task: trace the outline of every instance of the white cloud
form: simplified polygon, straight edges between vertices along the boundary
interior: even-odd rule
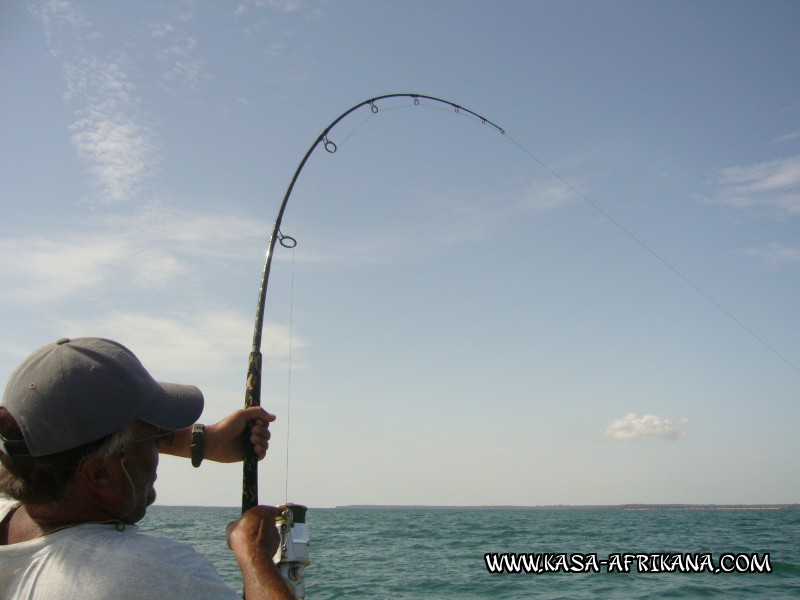
[[[18,240],[0,240],[0,275],[5,282],[0,297],[7,302],[26,304],[33,302],[52,301],[77,295],[86,288],[99,285],[109,276],[114,265],[125,257],[125,246],[116,240],[102,237],[84,236],[57,240],[49,238]]]
[[[143,182],[152,172],[158,161],[157,149],[151,132],[122,110],[115,112],[109,105],[115,102],[108,99],[92,105],[69,127],[73,132],[71,141],[79,156],[87,165],[93,184],[99,191],[98,200],[103,203],[114,203],[129,200],[137,194]]]
[[[249,256],[254,243],[258,244],[259,252],[264,250],[271,229],[267,221],[258,219],[244,218],[227,213],[202,213],[197,211],[189,212],[173,209],[160,205],[149,205],[143,207],[133,214],[123,214],[100,221],[97,226],[106,231],[112,231],[137,240],[160,244],[177,253],[194,256],[214,256],[220,258],[242,258],[244,249]]]
[[[263,9],[267,8],[274,9],[284,12],[295,12],[299,10],[304,6],[302,0],[242,0],[238,3],[234,13],[236,16],[241,15],[252,9]]]
[[[745,251],[747,254],[758,257],[768,264],[776,265],[795,264],[800,264],[800,248],[785,245],[778,242],[775,242],[767,246],[760,248],[753,248]]]
[[[779,136],[773,140],[773,143],[779,143],[796,140],[796,139],[800,139],[800,130],[796,130],[787,134]]]
[[[54,303],[92,291],[100,290],[110,294],[128,289],[152,290],[161,289],[180,275],[190,273],[191,257],[201,256],[223,261],[241,258],[263,250],[267,232],[266,223],[227,215],[185,213],[156,207],[148,207],[136,213],[82,224],[82,234],[57,237],[27,237],[19,239],[0,239],[0,277],[4,282],[0,297],[5,304]]]
[[[155,58],[160,62],[164,69],[162,78],[167,90],[172,91],[172,86],[178,84],[182,87],[192,89],[199,82],[210,78],[207,69],[207,61],[197,57],[198,47],[198,39],[186,31],[183,27],[177,28],[169,23],[158,23],[150,25],[150,30],[153,41],[158,46],[155,52]],[[185,14],[178,17],[179,22],[186,23],[193,18],[189,15]]]
[[[158,164],[158,149],[154,134],[143,122],[138,105],[136,89],[126,72],[122,59],[106,60],[94,55],[87,48],[85,42],[94,36],[90,23],[80,11],[66,0],[54,0],[32,10],[43,22],[52,55],[61,60],[66,82],[66,99],[76,105],[76,120],[69,126],[72,132],[71,141],[80,159],[86,163],[92,184],[99,192],[98,200],[103,203],[114,203],[127,200],[136,195],[144,181]]]
[[[69,0],[47,0],[39,5],[31,4],[29,8],[32,14],[40,18],[44,26],[48,42],[51,46],[51,53],[58,55],[60,51],[53,43],[61,28],[67,28],[74,31],[88,26],[89,22],[86,16],[80,8],[73,6]]]
[[[181,260],[162,249],[155,247],[137,249],[131,254],[129,263],[133,280],[139,288],[150,290],[160,289],[170,281],[174,280],[179,274],[185,271],[185,266]]]
[[[578,200],[578,196],[577,192],[561,182],[537,182],[531,185],[525,196],[519,205],[521,210],[547,211],[556,209],[573,204]]]
[[[213,379],[215,374],[221,374],[240,367],[246,368],[246,358],[253,329],[253,319],[234,309],[206,310],[195,312],[184,311],[178,316],[131,312],[114,312],[93,318],[61,320],[59,326],[64,335],[105,337],[119,340],[131,349],[148,369],[160,378],[194,378]],[[266,323],[264,332],[262,354],[275,366],[285,366],[288,359],[290,336],[289,328],[281,324]],[[306,341],[294,334],[291,341],[293,351],[306,346]],[[295,361],[293,368],[299,367]]]
[[[645,440],[675,440],[686,435],[686,429],[689,422],[688,418],[667,419],[653,415],[644,415],[640,416],[635,413],[629,413],[625,417],[613,421],[606,429],[605,435],[611,439],[628,441]]]
[[[306,0],[240,0],[237,4],[233,12],[234,16],[238,17],[244,15],[252,10],[257,11],[263,11],[268,10],[286,13],[296,13],[301,15],[305,18],[314,20],[322,17],[324,13],[323,7],[319,3]],[[252,33],[252,29],[248,25],[244,33]]]
[[[383,231],[379,234],[366,234],[360,237],[354,236],[350,239],[332,239],[328,236],[319,236],[303,244],[302,252],[297,253],[296,259],[298,263],[322,265],[334,265],[338,268],[371,268],[400,262],[409,256],[407,245],[408,236],[404,238],[401,234],[396,232]]]
[[[746,209],[765,209],[787,215],[800,215],[800,155],[745,166],[720,169],[715,174],[715,184],[718,190],[706,201]]]

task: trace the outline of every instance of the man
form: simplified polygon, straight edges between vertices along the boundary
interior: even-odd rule
[[[186,545],[140,533],[135,525],[155,499],[154,486],[159,452],[229,463],[243,458],[242,436],[248,422],[253,422],[249,441],[259,458],[265,457],[269,438],[268,424],[276,418],[259,407],[239,410],[221,422],[193,432],[191,427],[203,410],[203,395],[196,387],[155,381],[130,350],[115,342],[98,338],[62,339],[37,350],[21,364],[9,379],[0,409],[0,487],[0,507],[0,599],[44,599],[239,598],[239,594],[221,581],[210,561]],[[255,507],[227,527],[227,541],[241,568],[247,600],[292,598],[272,560],[280,540],[275,524],[275,508]]]

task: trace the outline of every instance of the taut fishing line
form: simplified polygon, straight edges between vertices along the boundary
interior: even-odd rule
[[[501,128],[491,123],[507,139],[521,152],[544,169],[585,203],[617,228],[625,235],[659,262],[765,348],[796,372],[800,373],[800,368],[794,364],[782,353],[687,276],[679,269],[652,248],[639,237],[551,167],[535,155]],[[435,110],[450,112],[473,119],[477,117],[485,125],[487,120],[470,111],[466,111],[459,106],[446,107],[441,104],[433,104],[418,101],[423,96],[414,97],[414,105]],[[342,141],[340,145],[351,138],[363,125],[378,113],[377,104],[370,102],[371,112],[363,122],[359,125],[346,137]],[[409,105],[379,109],[385,112],[408,108]]]
[[[294,248],[292,248],[292,263],[290,289],[290,313],[289,336],[289,353],[288,380],[287,399],[286,422],[286,454],[285,477],[285,504],[289,502],[288,490],[289,486],[289,452],[290,432],[291,412],[292,390],[293,358],[293,321],[294,315],[293,311],[294,301],[295,252]]]
[[[569,189],[578,197],[621,231],[628,237],[698,293],[706,300],[746,332],[763,346],[796,372],[800,373],[800,369],[774,347],[712,297],[667,260],[653,249],[621,223],[564,178],[557,172],[529,151],[510,136],[506,135],[506,138],[527,156],[542,167]]]

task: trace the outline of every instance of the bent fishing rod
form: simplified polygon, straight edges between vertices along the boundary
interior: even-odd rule
[[[310,146],[293,175],[279,209],[268,244],[258,297],[252,347],[249,355],[246,383],[245,407],[261,406],[262,357],[261,344],[267,292],[272,260],[276,242],[287,248],[294,248],[297,243],[295,239],[282,233],[280,228],[289,199],[301,172],[316,148],[321,145],[330,153],[336,152],[337,146],[328,136],[332,129],[350,114],[362,107],[369,106],[372,113],[378,114],[378,101],[394,98],[411,98],[415,106],[420,106],[421,99],[448,106],[456,112],[468,115],[504,134],[505,130],[484,117],[451,101],[419,94],[404,93],[383,95],[362,101],[341,114],[328,125]],[[300,599],[305,598],[304,571],[309,564],[308,545],[309,540],[305,520],[307,508],[303,505],[287,503],[275,521],[282,539],[274,560],[283,579],[294,595]],[[243,436],[244,452],[242,498],[242,513],[258,504],[258,486],[257,455],[249,442],[250,432],[249,426]]]
[[[267,292],[272,260],[275,247],[278,242],[285,248],[294,248],[297,243],[295,239],[282,233],[280,228],[289,199],[302,170],[314,151],[322,144],[326,151],[330,153],[336,152],[337,146],[328,136],[335,126],[352,113],[363,107],[368,106],[373,114],[379,113],[378,101],[396,98],[410,98],[416,107],[424,100],[448,106],[457,114],[464,114],[477,119],[484,125],[488,125],[500,133],[505,134],[504,129],[486,118],[454,102],[431,96],[409,93],[399,93],[379,96],[365,100],[348,109],[331,122],[321,133],[309,148],[296,169],[281,203],[267,247],[264,267],[262,273],[257,305],[252,347],[248,360],[246,384],[245,407],[261,406],[261,386],[262,364],[261,344]],[[257,457],[250,443],[245,443],[245,457],[243,467],[242,513],[258,504],[258,482]],[[249,440],[249,427],[243,438]]]

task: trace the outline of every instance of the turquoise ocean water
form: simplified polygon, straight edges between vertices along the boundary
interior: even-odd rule
[[[800,598],[800,509],[738,510],[583,508],[354,508],[310,509],[307,517],[311,538],[311,565],[306,573],[306,590],[309,600],[344,598],[541,599],[628,598]],[[595,553],[600,561],[613,553],[669,553],[710,553],[716,562],[724,553],[769,554],[770,573],[639,573],[633,562],[629,572],[569,573],[490,573],[485,566],[484,553]],[[153,506],[141,524],[144,531],[189,543],[213,561],[224,580],[237,589],[242,589],[237,567],[224,539],[225,524],[237,517],[237,508],[177,507]]]

